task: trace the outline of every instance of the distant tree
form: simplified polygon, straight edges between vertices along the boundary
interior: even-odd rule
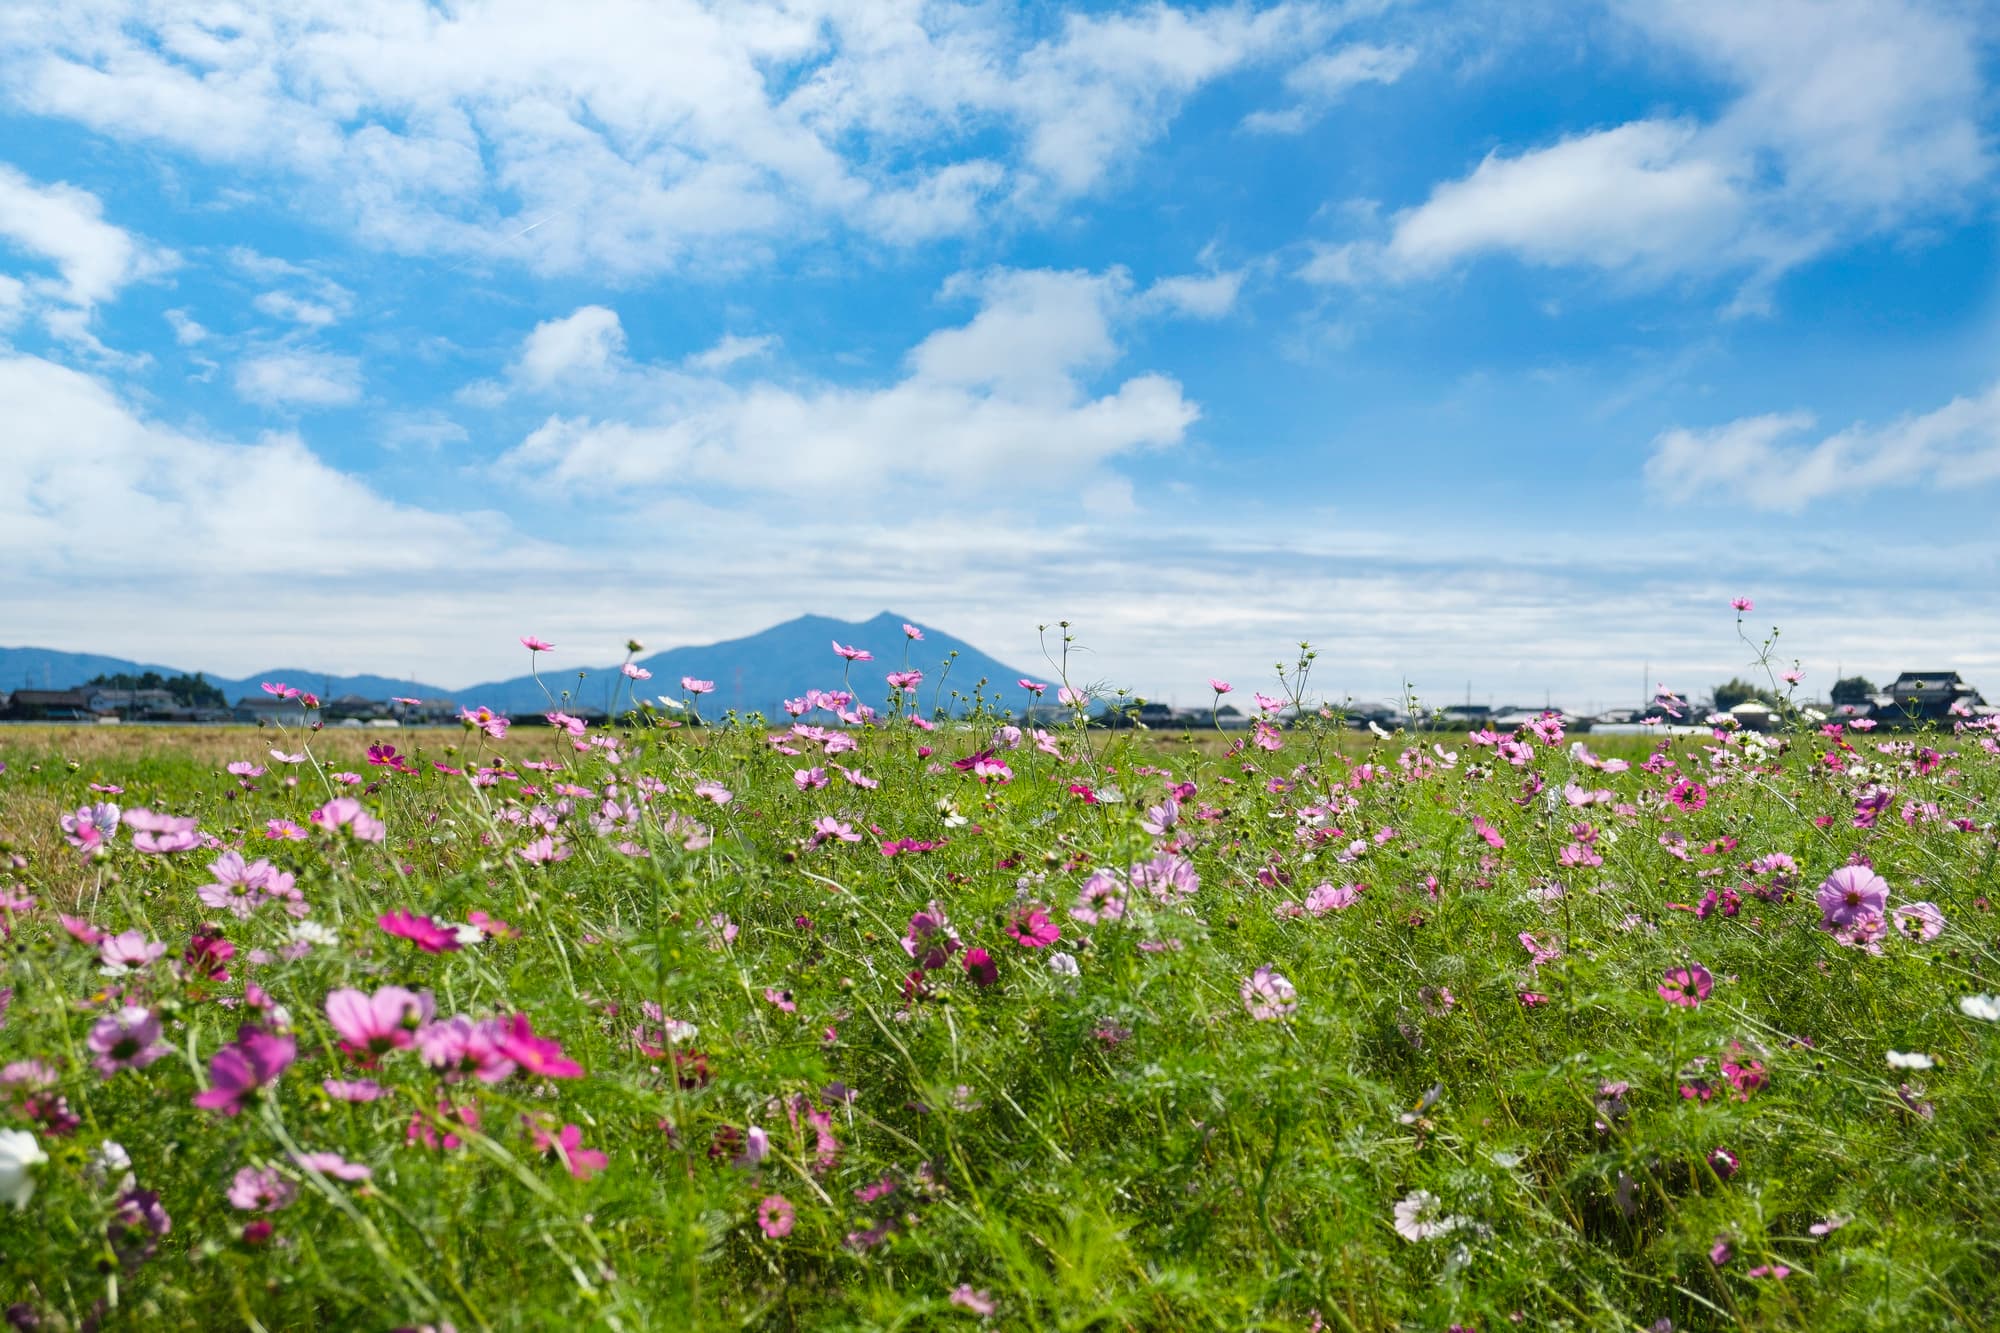
[[[1744,702],[1753,699],[1772,705],[1777,704],[1777,698],[1771,691],[1759,688],[1739,678],[1733,678],[1727,682],[1716,686],[1713,692],[1714,704],[1717,711],[1725,712]]]
[[[156,672],[148,671],[136,675],[129,673],[99,674],[86,684],[103,688],[129,690],[166,690],[180,704],[187,707],[226,707],[226,697],[220,689],[206,680],[203,673],[165,677]]]
[[[1866,678],[1858,675],[1841,679],[1831,687],[1830,696],[1831,702],[1837,705],[1860,704],[1866,703],[1869,696],[1877,693],[1877,687]]]

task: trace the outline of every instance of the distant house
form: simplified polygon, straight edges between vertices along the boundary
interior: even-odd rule
[[[96,715],[91,708],[89,695],[81,690],[50,690],[23,688],[14,692],[10,701],[10,716],[23,720],[92,720]]]
[[[459,707],[455,700],[447,698],[421,699],[417,704],[390,703],[389,714],[408,726],[449,723],[458,719]]]
[[[1954,671],[1915,671],[1902,673],[1882,693],[1872,698],[1873,716],[1884,719],[1910,722],[1946,720],[1956,705],[1967,711],[1985,705],[1982,696]]]
[[[287,700],[271,696],[244,696],[238,700],[231,711],[232,719],[237,722],[259,725],[283,724],[288,725],[310,724],[319,715],[303,710],[298,699]]]
[[[171,717],[191,714],[192,710],[183,705],[172,693],[164,689],[129,689],[87,686],[88,706],[94,714],[140,718]]]

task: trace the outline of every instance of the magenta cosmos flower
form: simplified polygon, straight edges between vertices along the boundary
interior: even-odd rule
[[[555,646],[534,636],[530,635],[521,637],[520,642],[533,653],[547,652],[553,650]]]
[[[437,953],[455,951],[461,946],[455,932],[438,924],[431,918],[404,910],[382,915],[378,919],[378,926],[391,935],[410,940],[426,953]]]
[[[378,843],[385,841],[386,827],[382,821],[369,814],[357,799],[341,797],[329,801],[309,816],[309,821],[330,832],[345,829],[360,841]]]
[[[1009,932],[1019,945],[1029,948],[1043,948],[1055,943],[1060,937],[1060,927],[1050,919],[1046,909],[1039,905],[1031,905],[1016,912],[1011,923]]]
[[[122,1069],[143,1069],[172,1049],[160,1042],[161,1024],[159,1017],[145,1007],[128,1006],[97,1020],[87,1037],[87,1045],[94,1055],[94,1064],[103,1079],[109,1079]]]
[[[217,1051],[210,1061],[211,1088],[193,1098],[194,1105],[232,1117],[242,1112],[246,1100],[259,1088],[274,1082],[296,1059],[296,1040],[291,1036],[271,1033],[252,1025],[246,1025],[240,1031],[236,1042]]]
[[[1835,869],[1822,883],[1816,896],[1823,913],[1821,928],[1831,930],[1850,925],[1863,917],[1880,916],[1885,912],[1889,890],[1889,884],[1868,866],[1850,865]]]
[[[1255,1020],[1268,1022],[1295,1013],[1298,1007],[1295,988],[1287,979],[1267,965],[1258,967],[1241,985],[1241,998],[1247,1013]]]
[[[833,651],[839,656],[851,662],[860,661],[872,661],[874,656],[871,652],[856,647],[841,645],[836,639],[832,644]]]
[[[1731,607],[1739,612],[1750,612],[1753,608],[1753,603],[1751,599],[1746,597],[1738,597],[1731,600]]]
[[[1657,992],[1670,1004],[1696,1009],[1712,993],[1713,975],[1699,963],[1666,969]]]

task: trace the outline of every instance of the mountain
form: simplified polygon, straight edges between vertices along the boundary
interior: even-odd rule
[[[831,649],[834,641],[873,652],[874,661],[854,663],[846,678],[858,701],[881,708],[889,692],[885,674],[904,669],[905,617],[886,611],[869,620],[855,623],[808,614],[744,638],[706,645],[681,647],[637,660],[653,676],[649,681],[627,682],[615,665],[591,669],[580,682],[575,668],[550,667],[542,672],[542,685],[558,697],[570,690],[572,706],[604,710],[615,687],[624,702],[636,687],[640,698],[682,697],[682,676],[714,681],[716,690],[698,700],[702,715],[712,721],[731,709],[782,717],[782,700],[803,696],[809,688],[840,689],[846,663]],[[1030,674],[997,661],[964,641],[924,625],[924,640],[908,643],[908,666],[925,674],[916,699],[926,713],[935,703],[953,709],[952,691],[969,696],[978,680],[986,679],[985,694],[1018,711],[1032,700],[1015,682]],[[547,712],[550,701],[531,675],[456,690],[459,702],[507,713]],[[953,651],[958,654],[947,675],[942,668]]]
[[[0,648],[0,692],[19,688],[62,689],[83,685],[98,675],[141,674],[150,671],[166,676],[193,674],[193,670],[145,663],[96,654],[73,653],[32,647]],[[328,675],[301,667],[261,672],[241,680],[206,674],[206,678],[226,695],[232,704],[243,695],[259,694],[262,681],[283,681],[329,698],[352,694],[373,699],[386,699],[393,696],[450,697],[452,692],[438,686],[365,674],[345,676]]]
[[[846,663],[832,651],[832,641],[872,651],[876,660],[855,663],[845,675],[859,702],[881,707],[887,698],[886,673],[904,669],[904,617],[887,611],[863,623],[806,615],[734,641],[673,649],[638,660],[653,678],[636,684],[640,698],[682,697],[682,676],[715,681],[716,691],[699,699],[702,716],[714,720],[730,709],[781,717],[783,699],[801,697],[809,688],[839,689]],[[232,701],[259,693],[262,681],[281,681],[330,699],[349,694],[380,700],[396,696],[447,698],[512,714],[547,712],[550,700],[530,675],[457,689],[372,675],[330,676],[303,667],[264,671],[243,679],[207,676]],[[1033,701],[1015,682],[1031,673],[1000,663],[964,641],[924,626],[925,639],[908,643],[908,667],[925,672],[916,699],[926,713],[935,703],[956,710],[952,691],[968,696],[983,677],[987,697],[1017,710]],[[26,647],[0,649],[0,693],[23,687],[61,689],[84,684],[96,675],[153,671],[169,677],[193,671],[99,655]],[[575,667],[550,666],[542,673],[543,682],[556,697],[571,691],[571,706],[604,710],[615,685],[622,703],[631,699],[630,685],[614,665],[589,668],[580,682]],[[942,666],[954,650],[958,654],[946,675]]]

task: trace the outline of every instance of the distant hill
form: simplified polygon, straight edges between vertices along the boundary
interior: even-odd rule
[[[141,674],[151,670],[165,676],[193,674],[196,669],[137,662],[108,656],[29,647],[0,648],[0,692],[21,688],[62,689],[83,685],[98,675]],[[245,694],[258,694],[262,681],[282,681],[329,698],[350,694],[383,700],[398,695],[421,697],[452,697],[452,692],[437,686],[365,674],[339,677],[300,667],[264,671],[240,680],[204,672],[206,678],[224,693],[232,704]]]
[[[730,709],[780,716],[783,699],[802,696],[809,688],[839,689],[846,664],[832,650],[832,641],[872,651],[875,661],[855,663],[847,678],[859,701],[879,708],[887,697],[886,673],[904,668],[904,617],[887,611],[863,623],[806,615],[741,639],[665,651],[639,660],[653,678],[637,684],[641,698],[680,697],[682,676],[715,681],[716,692],[699,700],[703,716],[714,720]],[[206,675],[231,701],[258,692],[261,681],[282,681],[329,699],[349,694],[380,700],[401,695],[448,698],[513,714],[547,711],[549,701],[530,675],[457,689],[372,675],[333,676],[295,667],[268,670],[243,679]],[[984,677],[987,696],[1018,710],[1032,701],[1015,683],[1020,677],[1048,678],[1003,664],[963,641],[927,625],[924,640],[909,643],[908,666],[925,672],[917,701],[926,712],[935,704],[952,707],[952,690],[967,696]],[[0,692],[25,687],[59,689],[81,685],[98,675],[155,671],[167,677],[196,670],[92,654],[22,647],[0,649]],[[543,683],[557,696],[571,691],[574,706],[604,709],[614,686],[627,684],[614,663],[588,668],[579,682],[576,667],[550,665],[542,674]],[[954,649],[958,654],[947,677],[942,667]]]
[[[872,651],[876,660],[855,663],[847,678],[859,701],[880,708],[887,697],[886,673],[904,668],[905,617],[886,611],[869,620],[855,623],[808,614],[744,638],[706,645],[681,647],[637,660],[653,677],[636,685],[642,698],[680,697],[682,676],[715,681],[716,691],[698,700],[703,717],[713,720],[731,709],[779,717],[783,699],[801,697],[809,688],[839,689],[846,664],[832,650],[832,641]],[[951,708],[953,689],[968,697],[982,677],[988,682],[985,694],[1016,710],[1032,701],[1016,682],[1033,674],[1004,664],[945,632],[920,624],[926,638],[909,644],[908,666],[925,672],[917,701],[927,713],[934,703]],[[462,703],[508,713],[545,712],[550,703],[531,675],[469,687],[454,694]],[[575,705],[603,710],[614,688],[628,684],[612,664],[592,669],[579,683],[575,668],[552,667],[542,672],[542,683],[554,694],[571,691]],[[958,654],[946,676],[942,667],[954,649]]]

